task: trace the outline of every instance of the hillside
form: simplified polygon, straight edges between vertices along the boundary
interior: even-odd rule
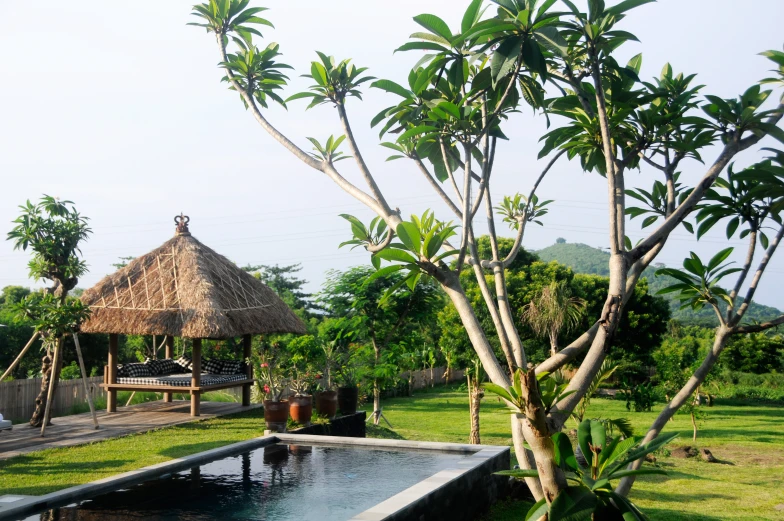
[[[609,253],[600,249],[581,243],[564,243],[555,244],[535,252],[540,259],[547,262],[555,260],[572,268],[575,272],[605,276],[609,275],[608,263]],[[717,321],[714,313],[709,307],[696,312],[689,309],[680,310],[678,302],[670,295],[661,296],[669,301],[673,318],[683,323],[692,325],[715,326]],[[746,315],[746,321],[756,320],[760,321],[774,318],[781,315],[781,311],[773,307],[753,303]],[[655,276],[655,269],[649,267],[643,274],[648,280],[651,293],[655,293],[674,282],[670,277],[662,276]]]

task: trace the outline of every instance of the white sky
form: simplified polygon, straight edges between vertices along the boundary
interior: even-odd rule
[[[75,201],[79,211],[90,217],[94,233],[83,249],[91,270],[79,285],[88,288],[111,270],[118,257],[143,255],[173,235],[173,216],[182,211],[191,216],[191,231],[204,243],[239,263],[303,263],[303,275],[316,290],[327,270],[368,262],[367,253],[336,248],[349,237],[349,227],[337,214],[349,212],[369,221],[370,213],[321,174],[314,173],[269,138],[244,109],[237,95],[221,84],[215,40],[196,27],[185,27],[193,1],[122,2],[105,0],[16,2],[0,0],[6,22],[0,35],[0,224],[4,235],[18,213],[17,205],[46,193]],[[784,1],[755,0],[740,7],[735,0],[663,0],[636,10],[622,24],[643,42],[626,44],[621,55],[624,59],[643,51],[642,79],[651,78],[669,59],[675,70],[699,73],[697,81],[708,86],[703,92],[730,98],[765,76],[771,64],[756,53],[781,48]],[[251,3],[272,8],[265,14],[277,28],[264,30],[265,40],[280,42],[285,61],[296,68],[287,95],[303,90],[309,82],[304,78],[317,49],[371,68],[370,74],[404,83],[407,72],[420,56],[415,53],[391,53],[419,28],[411,17],[426,12],[437,14],[456,27],[468,0],[398,0],[393,3],[364,0],[298,1],[269,0]],[[546,247],[558,237],[595,246],[606,246],[606,188],[601,176],[581,173],[578,163],[562,161],[540,187],[539,196],[556,200],[543,228],[531,227],[524,245],[531,250]],[[441,218],[451,218],[412,164],[401,161],[384,162],[390,151],[378,146],[377,132],[369,130],[369,119],[396,99],[382,91],[366,89],[365,103],[352,100],[347,107],[365,156],[390,203],[406,215],[433,207]],[[535,161],[545,120],[527,110],[504,128],[512,140],[499,147],[493,192],[495,202],[505,194],[526,193],[544,163]],[[304,111],[305,102],[292,102],[288,112],[276,107],[268,112],[269,119],[300,146],[309,150],[308,135],[322,139],[341,131],[331,106]],[[676,232],[658,260],[676,266],[690,249],[707,256],[728,244],[719,228],[698,244],[683,230]],[[14,252],[9,242],[0,240],[0,285],[34,285],[27,277],[28,253]],[[758,302],[783,308],[784,252],[771,263]],[[630,173],[628,184],[650,188],[655,172]],[[690,183],[702,175],[703,167],[693,162],[684,166],[684,180]],[[346,176],[360,182],[352,161],[337,163]],[[748,151],[738,159],[739,166],[754,162],[761,156]],[[638,219],[629,227],[633,241],[639,239]],[[733,242],[739,257],[745,244]]]

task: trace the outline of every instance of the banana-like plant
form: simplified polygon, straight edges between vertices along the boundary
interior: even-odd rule
[[[522,388],[523,372],[519,367],[515,372],[512,379],[512,385],[507,388],[491,383],[483,384],[485,390],[497,395],[506,401],[508,406],[517,413],[523,412],[526,405]],[[549,413],[550,409],[559,401],[565,398],[575,391],[566,391],[569,381],[561,382],[557,381],[550,373],[545,372],[537,375],[537,381],[543,405],[545,409],[545,413]]]
[[[679,434],[675,433],[659,437],[641,446],[638,439],[617,437],[608,439],[604,423],[596,420],[584,420],[577,429],[578,444],[587,461],[587,465],[580,465],[568,436],[561,432],[553,435],[556,462],[565,472],[569,484],[549,505],[544,498],[530,509],[525,519],[535,521],[547,515],[549,521],[643,521],[648,518],[629,499],[614,492],[611,481],[625,477],[652,474],[667,474],[664,470],[657,468],[645,468],[627,471],[626,466],[631,462],[644,457],[672,441]],[[516,478],[538,477],[538,470],[520,469],[495,473]]]

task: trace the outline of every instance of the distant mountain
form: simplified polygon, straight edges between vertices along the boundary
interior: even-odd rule
[[[569,243],[563,242],[554,244],[541,250],[534,252],[542,260],[547,262],[555,260],[572,268],[576,273],[580,273],[609,276],[608,262],[610,254],[602,249],[579,243]],[[669,293],[661,297],[669,301],[673,318],[685,324],[708,326],[712,327],[716,325],[715,313],[707,307],[695,312],[690,309],[680,310],[678,301]],[[746,315],[746,321],[755,320],[759,321],[771,319],[780,316],[783,312],[773,307],[753,303]],[[642,275],[648,279],[649,289],[652,294],[674,283],[674,279],[666,276],[655,276],[655,268],[649,268]]]

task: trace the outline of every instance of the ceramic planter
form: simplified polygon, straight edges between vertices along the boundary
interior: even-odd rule
[[[287,400],[276,401],[268,400],[264,400],[264,415],[267,429],[277,432],[285,432],[289,413],[290,405]]]
[[[357,412],[358,400],[358,389],[355,385],[350,387],[342,387],[338,389],[337,394],[338,406],[342,416],[354,414]]]
[[[289,398],[290,406],[290,415],[293,420],[298,423],[305,426],[309,425],[312,417],[313,407],[312,396],[308,395],[302,396],[293,396]]]
[[[334,418],[336,416],[338,404],[337,395],[337,391],[323,391],[316,394],[316,408],[319,415],[324,416],[330,419]]]

